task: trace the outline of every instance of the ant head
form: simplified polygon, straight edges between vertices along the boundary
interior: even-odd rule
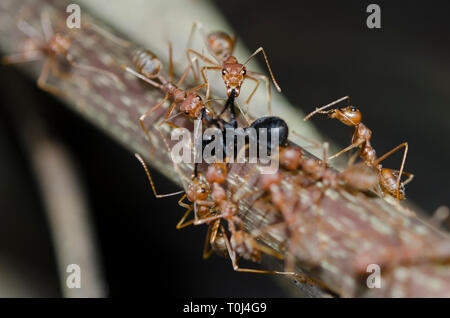
[[[224,183],[227,179],[227,167],[225,163],[215,163],[212,165],[208,166],[207,172],[206,175],[206,180],[210,183],[220,183],[218,184]]]
[[[396,197],[397,193],[397,181],[399,173],[398,171],[395,171],[387,168],[383,168],[379,173],[380,179],[380,183],[379,183],[384,193],[385,192],[394,197]],[[405,189],[404,184],[400,181],[399,198],[401,200],[405,199]]]
[[[57,54],[65,55],[67,54],[72,41],[71,37],[62,33],[55,33],[50,40],[48,45],[49,49],[52,53]]]
[[[162,68],[162,63],[154,53],[148,50],[138,49],[133,52],[132,61],[135,66],[140,72],[143,76],[150,78],[154,78],[159,75]]]
[[[199,95],[195,93],[187,96],[182,102],[180,106],[180,111],[184,113],[187,116],[193,119],[195,119],[200,118],[202,109],[204,108],[204,103],[200,95]]]
[[[333,112],[329,114],[329,117],[338,119],[340,121],[344,124],[350,126],[355,126],[360,124],[362,120],[362,115],[361,113],[356,107],[352,106],[348,106],[348,107],[337,109]]]
[[[302,160],[303,153],[300,148],[296,147],[282,147],[280,151],[280,163],[285,169],[290,170],[295,170],[299,168],[301,164]]]
[[[266,191],[270,190],[270,187],[273,185],[280,185],[282,180],[282,176],[279,170],[277,172],[270,174],[265,174],[261,175],[260,180],[260,187]]]
[[[229,97],[234,90],[235,97],[239,96],[240,89],[245,79],[247,73],[246,69],[243,65],[238,63],[234,57],[229,57],[226,61],[222,70],[222,78],[226,86],[227,94]]]
[[[188,186],[188,188],[186,192],[187,194],[188,199],[192,202],[201,201],[205,201],[208,197],[211,192],[209,185],[204,178],[200,177],[195,177],[192,181]]]
[[[209,33],[206,39],[207,44],[209,48],[213,54],[220,58],[231,54],[233,50],[234,45],[234,41],[227,33],[220,31]]]

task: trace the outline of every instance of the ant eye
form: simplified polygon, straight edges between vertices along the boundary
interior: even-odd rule
[[[205,188],[202,188],[201,191],[203,193],[205,193],[206,189],[205,191]]]
[[[188,115],[190,113],[187,111],[185,111],[185,114]]]
[[[351,109],[352,112],[355,112],[356,110],[355,106],[354,108],[353,106]]]
[[[246,69],[245,69],[242,71],[242,75],[245,76],[246,74]]]
[[[202,101],[202,100],[201,96],[197,95],[198,100],[201,101]]]
[[[222,75],[226,75],[226,70],[224,69],[222,69]]]

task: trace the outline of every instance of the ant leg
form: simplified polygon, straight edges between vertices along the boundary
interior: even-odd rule
[[[176,227],[176,229],[181,229],[186,227],[192,224],[193,224],[194,220],[192,220],[185,222],[186,219],[189,215],[193,209],[192,210],[192,205],[189,205],[188,209],[187,210],[183,216],[177,224]]]
[[[265,81],[266,85],[267,92],[268,110],[268,114],[271,115],[272,115],[271,102],[271,93],[270,82],[268,77],[262,74],[249,71],[246,73],[248,74],[247,77],[251,79],[255,79],[255,77],[259,78],[264,81]]]
[[[47,11],[43,11],[41,15],[41,25],[44,35],[45,38],[47,42],[50,41],[50,40],[54,34],[54,32],[51,23],[50,18]]]
[[[219,70],[223,69],[219,66],[203,66],[201,70],[201,72],[204,82],[208,84],[207,88],[206,99],[209,99],[210,97],[210,87],[209,82],[207,79],[207,75],[205,75],[205,70]]]
[[[334,155],[328,158],[327,161],[331,160],[341,155],[346,152],[359,146],[363,143],[365,142],[365,140],[361,140],[355,143],[354,143],[340,151]]]
[[[34,51],[28,51],[20,53],[12,54],[7,56],[3,56],[1,62],[2,60],[2,64],[6,65],[23,63],[28,62],[39,60],[43,58],[44,56],[41,51],[37,50],[32,50]]]
[[[213,230],[212,228],[215,223],[213,224],[208,226],[208,229],[204,244],[203,253],[203,259],[205,259],[209,258],[213,251],[210,247],[211,246],[210,242],[214,240],[211,239],[211,233]]]
[[[223,234],[228,252],[230,258],[232,262],[232,264],[234,271],[251,273],[266,274],[288,275],[297,277],[304,282],[308,281],[309,279],[305,277],[304,276],[294,272],[284,272],[268,270],[261,270],[244,268],[240,268],[237,263],[236,253],[235,252],[232,248],[228,236],[223,228],[221,226],[221,230]]]
[[[151,138],[147,129],[145,126],[144,121],[146,117],[150,116],[151,113],[163,105],[169,97],[171,95],[167,94],[166,95],[159,103],[158,103],[148,111],[139,117],[139,122],[141,126],[141,127],[145,133],[150,144],[152,144]]]
[[[311,117],[317,113],[328,113],[333,111],[335,110],[324,111],[324,109],[328,108],[337,104],[347,99],[350,104],[350,98],[349,96],[345,96],[332,102],[326,105],[319,108],[315,107],[317,108],[312,112],[305,116],[304,121],[308,120]]]
[[[109,71],[101,69],[96,67],[78,63],[74,61],[71,55],[66,55],[66,57],[70,64],[74,67],[83,70],[100,74],[110,77],[113,81],[118,82],[120,82],[119,78],[113,73]]]
[[[184,82],[188,75],[191,70],[194,72],[193,67],[191,62],[189,62],[189,64],[186,68],[183,74],[179,80],[176,85],[178,88]],[[169,81],[172,82],[172,80]],[[206,84],[205,85],[206,87]]]
[[[404,151],[402,161],[397,180],[397,201],[399,200],[400,192],[400,186],[401,178],[402,176],[405,163],[408,150],[408,143],[404,142],[386,153],[375,161],[374,165],[376,165],[391,155],[399,150],[404,147]],[[410,174],[408,183],[412,180],[413,176],[413,175]]]
[[[158,89],[163,89],[163,85],[152,80],[146,77],[130,68],[123,65],[121,65],[121,68],[127,72],[144,81]]]
[[[169,121],[170,114],[172,113],[177,104],[177,102],[173,102],[169,108],[169,109],[165,116],[164,121],[159,124],[159,126],[160,126],[165,123],[169,124],[171,127],[176,128],[180,128],[180,126],[178,126],[175,124]]]
[[[54,86],[49,84],[46,82],[51,69],[52,69],[52,65],[53,61],[50,57],[47,57],[45,61],[40,75],[37,82],[38,87],[48,92],[57,96],[62,96],[65,94],[60,89]]]
[[[254,94],[258,88],[260,84],[260,83],[257,79],[252,76],[249,76],[248,74],[247,78],[254,81],[256,84],[254,88],[249,96],[246,101],[244,105],[245,109],[246,109],[246,113],[248,113],[250,100],[251,100]],[[269,101],[269,96],[268,99]],[[269,104],[270,105],[270,101]],[[270,108],[270,106],[268,107]]]
[[[186,52],[187,59],[192,62],[194,59],[191,58],[191,55],[193,55],[201,60],[205,63],[207,63],[216,66],[220,66],[220,63],[215,62],[211,60],[204,56],[204,54],[200,54],[200,53],[196,51],[191,49],[187,49]],[[196,72],[194,72],[194,78],[197,83],[198,83],[200,70],[198,68]],[[196,61],[196,65],[198,66],[198,61]]]
[[[261,47],[259,47],[247,60],[243,65],[245,65],[254,57],[260,52],[262,52],[263,55],[268,69],[274,85],[279,93],[281,92],[281,89],[278,84],[274,77],[266,54],[263,48]],[[250,72],[256,75],[257,73]]]
[[[110,32],[103,28],[97,25],[90,22],[91,23],[85,23],[84,26],[91,29],[97,33],[117,44],[123,47],[127,48],[131,47],[131,43],[116,36]]]
[[[156,198],[162,198],[180,194],[186,192],[183,190],[167,194],[158,194],[149,170],[143,158],[137,153],[135,153],[135,156],[139,161],[143,167],[146,173],[151,186],[153,192]],[[184,198],[183,196],[182,200]]]

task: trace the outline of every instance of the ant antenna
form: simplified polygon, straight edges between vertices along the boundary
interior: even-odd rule
[[[324,111],[324,109],[328,108],[337,104],[344,100],[346,100],[350,101],[350,97],[349,96],[345,96],[324,106],[318,108],[309,114],[304,118],[304,121],[306,121],[311,117],[317,113],[328,113],[334,111],[332,110],[328,111]]]
[[[278,92],[281,92],[281,89],[278,84],[274,77],[266,54],[263,48],[261,47],[259,47],[247,60],[243,65],[242,68],[255,56],[260,52],[262,52],[268,69],[271,76],[273,82]]]

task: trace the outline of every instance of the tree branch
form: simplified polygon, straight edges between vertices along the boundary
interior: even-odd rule
[[[317,210],[312,207],[317,194],[316,190],[294,187],[287,177],[282,186],[287,191],[296,191],[303,204],[295,207],[295,212],[300,220],[296,235],[299,239],[291,242],[296,259],[296,271],[307,274],[322,282],[337,295],[345,297],[361,296],[450,297],[450,267],[444,262],[432,262],[432,255],[441,255],[440,259],[448,258],[448,245],[440,242],[448,242],[447,235],[418,218],[415,213],[390,199],[370,198],[362,193],[354,194],[344,191],[327,190]],[[64,91],[63,99],[67,105],[106,132],[115,140],[131,151],[141,153],[152,166],[179,184],[181,180],[169,162],[170,158],[165,144],[156,128],[166,110],[161,108],[145,122],[150,129],[151,139],[157,151],[150,158],[148,143],[139,126],[138,117],[163,96],[159,91],[124,73],[118,65],[131,65],[131,50],[120,46],[86,27],[78,31],[70,51],[78,63],[105,69],[115,74],[119,80],[115,80],[103,74],[91,73],[85,70],[73,68],[70,79],[61,80],[53,78],[50,82]],[[18,13],[26,14],[28,23],[39,27],[40,12],[50,10],[52,23],[56,26],[64,25],[65,15],[65,3],[61,1],[50,2],[44,1],[23,2],[3,0],[0,5],[0,46],[4,53],[17,52],[17,47],[12,47],[25,38],[23,33],[17,29],[14,20]],[[247,231],[264,227],[280,218],[271,202],[253,196],[240,201],[240,216],[243,220]],[[366,285],[367,272],[360,270],[370,263],[385,265],[382,269],[382,288],[369,289]],[[274,230],[263,236],[264,243],[278,252],[282,252],[287,240],[286,233]],[[397,247],[407,247],[412,255],[425,255],[421,262],[392,264],[398,254]],[[234,165],[230,172],[229,183],[235,185],[241,184],[250,167],[245,165]],[[309,296],[322,297],[330,294],[314,286],[298,283]],[[179,167],[186,178],[191,178],[192,166],[183,164]],[[178,125],[192,127],[191,123],[179,115],[175,120]],[[39,66],[25,68],[33,77],[39,74]],[[101,21],[93,19],[94,23],[103,27]],[[83,11],[83,20],[91,18]],[[170,129],[164,124],[164,133],[168,133]]]

